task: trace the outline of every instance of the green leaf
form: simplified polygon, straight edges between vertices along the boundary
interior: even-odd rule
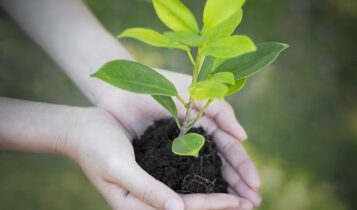
[[[131,29],[127,29],[119,35],[118,34],[118,38],[133,38],[153,46],[160,47],[167,47],[172,45],[172,44],[168,38],[156,31],[150,29],[142,28],[129,28]]]
[[[172,144],[172,149],[173,153],[177,155],[198,157],[199,153],[204,144],[205,139],[202,135],[195,133],[189,133],[182,136],[180,136],[175,139],[174,140]]]
[[[182,31],[180,32],[166,32],[165,31],[164,36],[172,42],[175,42],[184,44],[192,47],[196,47],[201,45],[204,43],[205,39],[204,37],[197,34],[190,32]]]
[[[264,69],[269,65],[277,58],[280,53],[289,47],[287,44],[280,43],[274,42],[268,42],[266,43],[262,43],[257,45],[257,51],[253,52],[231,59],[227,60],[217,67],[214,72],[231,72],[235,75],[235,79],[237,80],[242,78],[246,78]]]
[[[204,61],[203,63],[197,79],[197,81],[201,81],[206,79],[211,71],[213,70],[213,66],[215,61],[215,58],[210,56],[207,56]]]
[[[157,14],[160,20],[169,28],[174,31],[185,31],[189,32],[198,33],[199,31],[198,25],[195,19],[195,18],[191,12],[184,4],[179,1],[181,0],[153,0],[154,7]]]
[[[150,68],[144,65],[135,62],[124,60],[114,60],[105,64],[95,73],[91,75],[107,82],[112,85],[128,91],[145,94],[156,95],[177,96],[178,92],[173,84],[163,76]]]
[[[230,58],[238,56],[246,53],[251,52],[256,50],[256,48],[254,44],[251,39],[247,36],[236,35],[234,36],[228,37],[220,39],[208,45],[206,49],[206,53],[209,55],[219,58]]]
[[[229,72],[221,72],[214,74],[210,79],[210,80],[218,82],[225,84],[227,84],[231,85],[235,84],[234,76],[233,73]]]
[[[245,78],[242,79],[234,81],[236,82],[232,85],[228,86],[228,91],[225,96],[231,95],[239,91],[245,86],[247,79]]]
[[[194,83],[189,87],[189,91],[190,95],[194,100],[199,101],[205,100],[208,99],[223,99],[228,90],[227,86],[220,82],[209,80],[206,80]]]
[[[212,28],[208,28],[204,27],[202,33],[208,37],[207,39],[207,43],[214,41],[223,37],[226,37],[231,35],[235,30],[240,23],[242,19],[243,15],[243,13],[242,9],[240,9],[231,16],[216,26]]]
[[[203,18],[204,28],[211,29],[213,28],[230,17],[238,11],[242,7],[245,2],[245,0],[207,0],[204,10]]]
[[[155,95],[151,96],[161,105],[168,111],[170,112],[173,117],[177,119],[178,118],[177,109],[175,104],[173,100],[170,96]]]

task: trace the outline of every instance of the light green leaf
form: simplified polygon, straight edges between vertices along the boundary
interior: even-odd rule
[[[170,96],[154,95],[152,95],[153,98],[168,111],[170,112],[173,117],[177,119],[178,118],[177,109],[175,104],[173,100]]]
[[[211,29],[213,28],[230,17],[238,11],[242,7],[245,2],[245,0],[207,0],[204,10],[203,18],[204,28]]]
[[[127,29],[119,35],[118,34],[118,38],[133,38],[153,46],[160,47],[167,47],[172,45],[169,39],[167,38],[163,35],[156,31],[150,29],[142,28],[129,28],[131,29]]]
[[[232,85],[228,86],[228,93],[227,91],[226,96],[231,95],[239,91],[245,86],[247,79],[245,78],[242,79],[234,81],[236,82]]]
[[[242,19],[243,15],[243,13],[242,9],[239,9],[239,10],[225,20],[214,27],[212,28],[208,28],[204,27],[202,32],[205,36],[206,34],[208,38],[206,39],[208,43],[224,37],[230,36],[235,30],[240,23]]]
[[[251,52],[256,50],[256,48],[252,40],[247,36],[236,35],[234,36],[228,37],[220,39],[208,45],[206,49],[206,53],[209,55],[219,58],[230,58],[238,56],[246,53]]]
[[[213,67],[215,60],[213,57],[209,56],[207,56],[204,61],[201,68],[198,76],[197,81],[201,81],[206,79],[211,71],[213,70]]]
[[[195,133],[189,133],[182,136],[180,136],[175,139],[174,140],[172,144],[172,149],[173,153],[177,155],[198,157],[199,156],[199,152],[203,146],[205,140],[203,136],[199,134]]]
[[[214,74],[210,79],[210,80],[222,83],[224,84],[228,84],[233,85],[235,82],[233,73],[229,72],[221,72]]]
[[[253,52],[231,59],[227,60],[220,65],[214,72],[231,72],[235,75],[235,79],[237,80],[242,78],[246,78],[265,68],[269,65],[277,58],[280,53],[289,47],[287,44],[280,43],[274,42],[268,42],[266,43],[262,43],[257,45],[257,51]]]
[[[125,60],[114,60],[105,64],[95,73],[91,75],[107,82],[112,85],[128,91],[145,94],[156,95],[177,96],[178,92],[173,84],[163,76],[150,68],[146,66],[139,63],[134,62]]]
[[[165,31],[164,36],[172,42],[175,42],[184,44],[192,47],[196,47],[201,45],[203,44],[205,39],[203,36],[191,32],[187,32],[183,31],[181,32],[166,32]]]
[[[189,32],[198,33],[199,31],[198,25],[195,19],[195,18],[191,12],[184,4],[179,1],[181,0],[153,0],[154,7],[157,14],[160,20],[169,28],[174,31],[185,31]]]
[[[189,91],[190,95],[194,100],[199,101],[205,100],[208,99],[223,99],[228,90],[227,86],[220,82],[209,80],[206,80],[194,83],[189,87]]]

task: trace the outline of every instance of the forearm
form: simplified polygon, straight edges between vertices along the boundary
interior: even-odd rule
[[[69,128],[72,127],[78,114],[82,111],[82,108],[76,108],[58,105],[52,105],[41,103],[18,100],[0,97],[0,149],[5,150],[12,150],[33,152],[54,153],[59,153],[68,155],[65,146],[67,135]]]
[[[89,75],[97,70],[101,65],[109,60],[118,59],[126,59],[131,60],[132,58],[128,53],[112,35],[107,32],[86,7],[81,0],[33,0],[29,1],[15,0],[4,0],[0,1],[5,9],[22,27],[50,56],[66,73],[77,85],[94,104],[97,96],[101,94],[108,86],[102,82],[92,78]]]

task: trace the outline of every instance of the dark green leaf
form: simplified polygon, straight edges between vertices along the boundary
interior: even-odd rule
[[[174,140],[172,144],[172,149],[173,153],[177,155],[198,157],[200,149],[203,147],[205,139],[202,135],[194,133],[189,133],[182,136],[180,136],[175,139]]]
[[[175,42],[184,44],[192,47],[196,47],[201,45],[203,44],[205,39],[204,37],[194,33],[182,31],[183,32],[165,32],[164,35],[167,38],[172,42]]]
[[[207,56],[204,61],[203,63],[197,79],[197,81],[201,81],[206,79],[211,71],[213,70],[213,67],[215,60],[213,57],[209,56]]]
[[[95,73],[91,75],[107,82],[110,84],[120,88],[126,90],[133,92],[145,94],[156,95],[177,96],[178,94],[176,89],[174,85],[168,80],[163,76],[150,68],[144,65],[135,62],[124,60],[115,60],[109,62],[105,64]]]
[[[199,31],[198,25],[195,19],[195,18],[189,9],[182,3],[178,0],[153,0],[154,7],[157,14],[160,20],[169,28],[174,31],[186,31],[196,33],[200,32]]]
[[[189,91],[190,95],[194,100],[199,101],[205,100],[208,99],[223,99],[228,90],[227,86],[220,82],[209,80],[206,80],[194,83],[189,87]]]
[[[215,72],[232,72],[235,76],[235,80],[248,77],[265,68],[273,62],[278,56],[282,51],[289,47],[287,44],[272,42],[268,42],[266,43],[262,43],[257,45],[257,51],[253,52],[231,59],[227,60],[216,68]]]
[[[177,119],[178,118],[177,109],[175,104],[173,100],[170,96],[155,95],[151,96],[161,105],[168,111],[170,112],[173,117]]]
[[[228,86],[228,93],[227,91],[226,96],[231,95],[239,91],[245,86],[247,79],[245,78],[242,79],[234,81],[236,82],[232,85]]]
[[[251,52],[256,50],[256,48],[254,44],[250,38],[246,36],[235,35],[217,40],[207,46],[206,51],[207,54],[218,58],[230,58],[238,56],[246,53]]]

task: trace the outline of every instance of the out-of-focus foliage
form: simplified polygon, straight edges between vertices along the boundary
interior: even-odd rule
[[[357,61],[356,56],[357,38],[357,2],[353,0],[280,0],[270,1],[248,0],[244,7],[244,15],[238,33],[250,35],[256,43],[277,40],[290,44],[289,50],[280,57],[270,70],[259,73],[256,77],[248,81],[244,90],[228,99],[233,105],[241,122],[247,129],[249,139],[246,144],[259,166],[263,181],[263,203],[260,210],[349,210],[357,209],[357,170],[355,166],[357,161]],[[51,156],[0,152],[0,209],[109,209],[77,167],[65,159]],[[43,52],[36,47],[4,13],[0,11],[0,95],[27,99],[76,105],[89,104],[73,85],[46,56]],[[116,0],[87,0],[88,4],[108,30],[115,35],[129,27],[146,27],[163,31],[164,28],[152,11],[150,1]],[[124,44],[137,59],[146,64],[189,73],[191,69],[184,53],[163,49],[156,49],[126,39]],[[185,4],[190,6],[197,18],[202,16],[204,0],[183,0]]]

